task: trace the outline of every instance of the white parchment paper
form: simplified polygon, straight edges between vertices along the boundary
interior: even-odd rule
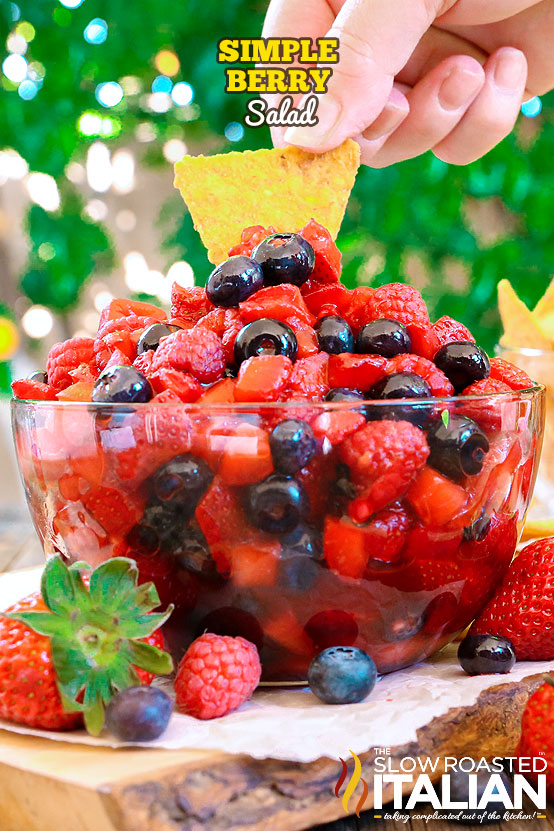
[[[484,689],[554,669],[554,662],[519,662],[509,675],[466,676],[456,662],[456,646],[450,646],[429,660],[380,678],[367,700],[356,705],[328,706],[318,701],[307,688],[285,689],[268,688],[257,691],[252,699],[235,712],[219,719],[204,722],[175,712],[164,737],[146,746],[170,749],[213,749],[260,758],[269,757],[300,762],[310,762],[322,756],[338,758],[352,751],[362,753],[372,747],[397,746],[416,740],[416,731],[435,717],[445,714],[449,709],[473,704]],[[41,568],[0,576],[0,610],[4,608],[39,587]],[[0,720],[0,729],[71,743],[116,747],[124,746],[106,733],[95,739],[83,731],[60,733],[29,729]]]

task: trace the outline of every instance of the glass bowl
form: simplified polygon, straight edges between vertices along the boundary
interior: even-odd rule
[[[260,648],[264,682],[303,682],[311,659],[324,647],[338,644],[359,646],[371,654],[382,673],[420,661],[455,637],[478,614],[502,578],[512,558],[532,492],[543,431],[543,387],[515,393],[427,400],[225,405],[115,405],[13,401],[12,410],[17,455],[33,520],[47,556],[59,552],[70,561],[85,560],[93,566],[115,555],[135,557],[142,579],[155,581],[162,603],[174,602],[176,609],[165,630],[166,641],[177,659],[190,642],[205,630],[247,637]],[[468,464],[476,471],[471,475],[437,472],[448,463],[440,455],[413,464],[412,443],[425,447],[428,433],[462,415],[476,420],[485,434],[489,452],[473,447]],[[309,422],[315,437],[312,460],[292,477],[276,474],[268,437],[278,423],[292,418]],[[343,438],[356,430],[357,440]]]

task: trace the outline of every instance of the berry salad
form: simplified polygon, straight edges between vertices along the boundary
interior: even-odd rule
[[[48,552],[96,565],[118,555],[136,560],[142,581],[153,581],[163,604],[176,604],[164,635],[176,658],[202,633],[244,638],[258,648],[266,681],[305,680],[312,657],[331,647],[355,647],[368,653],[381,673],[407,666],[441,647],[478,616],[509,568],[532,487],[542,428],[541,393],[524,373],[501,359],[487,357],[464,325],[446,316],[432,324],[423,298],[415,288],[400,283],[349,290],[340,282],[341,256],[328,230],[313,220],[304,227],[277,234],[272,227],[247,227],[202,288],[174,285],[170,313],[149,304],[116,298],[102,312],[96,338],[73,338],[51,348],[45,371],[14,383],[14,421],[19,460],[35,522]]]

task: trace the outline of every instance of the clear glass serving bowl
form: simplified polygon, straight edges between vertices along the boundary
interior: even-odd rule
[[[456,636],[477,615],[505,573],[512,558],[532,492],[543,433],[543,387],[514,393],[448,399],[255,405],[113,405],[13,401],[13,424],[17,453],[31,514],[47,555],[59,552],[70,561],[85,560],[93,566],[115,555],[135,557],[143,580],[154,580],[163,603],[174,602],[176,609],[165,630],[166,640],[177,658],[192,640],[206,630],[247,637],[259,646],[265,682],[304,681],[310,660],[320,649],[337,644],[360,646],[372,655],[382,673],[418,662]],[[477,421],[488,440],[489,452],[477,454],[479,473],[448,478],[428,465],[408,478],[384,447],[368,466],[363,452],[354,462],[353,484],[339,443],[342,433],[378,420],[408,421],[424,431],[461,413]],[[318,442],[314,459],[285,483],[286,501],[275,501],[275,487],[258,484],[274,474],[268,438],[276,424],[291,417],[310,422]],[[372,492],[377,500],[390,505],[359,525],[350,519],[351,501],[384,474]],[[193,465],[195,478],[185,479]]]

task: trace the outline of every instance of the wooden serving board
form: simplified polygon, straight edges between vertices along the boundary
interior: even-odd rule
[[[0,831],[188,831],[298,831],[345,816],[340,799],[333,793],[342,765],[336,760],[325,758],[308,764],[269,759],[262,760],[210,751],[95,748],[0,731]],[[393,761],[408,756],[436,757],[453,756],[489,757],[511,755],[517,744],[521,714],[529,695],[541,684],[541,676],[531,676],[519,682],[493,687],[484,691],[473,706],[452,709],[418,731],[416,742],[390,750]],[[371,786],[374,751],[361,755],[364,778]],[[373,805],[371,792],[365,807]],[[357,800],[351,799],[352,811]]]

